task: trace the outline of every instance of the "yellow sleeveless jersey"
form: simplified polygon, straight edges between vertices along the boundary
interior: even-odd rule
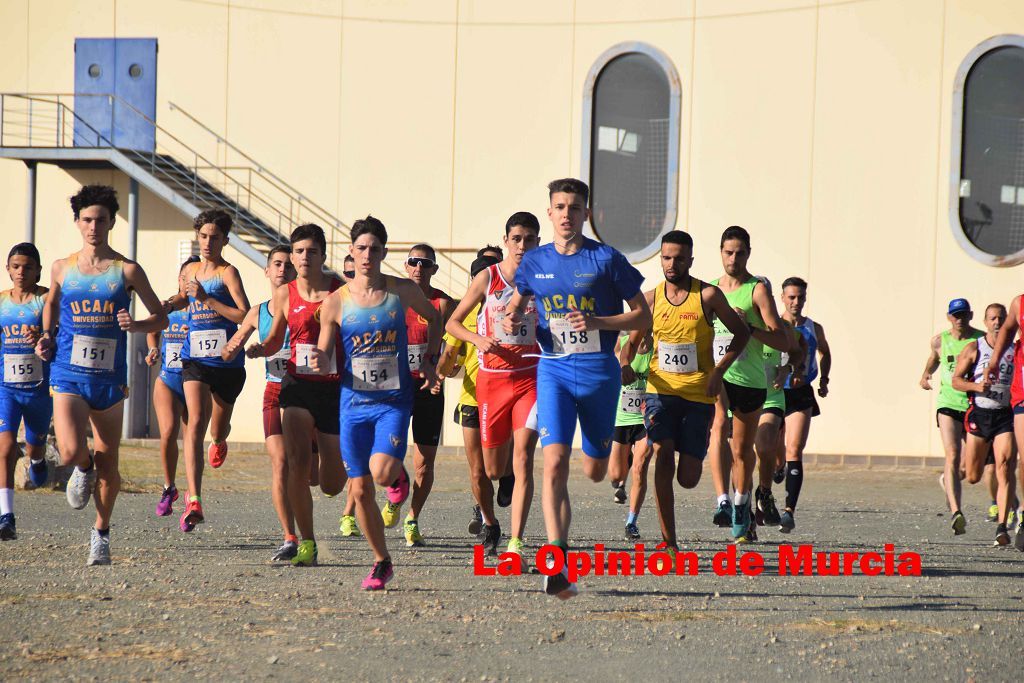
[[[711,321],[705,316],[701,299],[701,282],[696,278],[691,278],[690,289],[684,301],[678,305],[672,304],[665,295],[665,282],[659,283],[655,290],[653,310],[653,334],[655,349],[651,362],[647,387],[648,392],[663,395],[673,395],[695,402],[710,404],[715,402],[715,398],[705,395],[709,374],[715,366],[712,355],[714,331]]]

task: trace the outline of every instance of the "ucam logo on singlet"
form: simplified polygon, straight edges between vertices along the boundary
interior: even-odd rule
[[[17,340],[27,340],[34,332],[40,330],[39,326],[33,325],[21,324],[3,325],[2,330],[3,336],[12,341]]]
[[[395,345],[397,342],[397,332],[394,330],[387,330],[385,334],[378,330],[377,331],[364,333],[361,335],[352,335],[350,339],[353,345],[353,350],[358,350],[365,346],[373,346],[383,344]],[[382,347],[376,350],[386,351],[395,350],[390,347]]]
[[[556,294],[549,297],[545,296],[542,301],[545,311],[549,313],[561,309],[595,312],[596,308],[596,301],[594,297],[590,296],[582,296],[578,298],[572,294],[564,295],[560,294]]]
[[[79,301],[70,301],[70,307],[73,314],[93,313],[114,314],[114,302],[110,300],[86,299]]]

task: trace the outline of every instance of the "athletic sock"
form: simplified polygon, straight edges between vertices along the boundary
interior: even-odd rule
[[[109,536],[110,531],[109,527],[105,529],[96,529],[96,530],[100,536],[104,538],[108,538]]]
[[[729,500],[728,494],[722,494],[717,497],[717,505],[721,506],[720,505],[725,502],[728,502],[728,498]]]
[[[287,542],[291,542],[296,544],[298,543],[298,539],[296,535],[292,534],[286,534],[284,537],[284,541]]]
[[[37,459],[30,459],[31,464],[36,465],[40,464],[40,463],[44,462],[44,458],[41,458]]]
[[[14,492],[12,488],[0,489],[0,515],[13,513],[13,498]]]
[[[628,514],[626,522],[627,525],[634,524],[637,522],[638,517],[638,513],[631,510]]]
[[[405,519],[405,523],[417,524],[417,520],[410,512]],[[482,512],[480,516],[483,516]]]
[[[797,504],[803,480],[803,468],[801,460],[786,463],[786,477],[785,481],[786,495],[786,508],[794,511]]]
[[[739,506],[744,505],[748,502],[749,498],[749,494],[745,493],[735,492],[733,501],[734,505]]]

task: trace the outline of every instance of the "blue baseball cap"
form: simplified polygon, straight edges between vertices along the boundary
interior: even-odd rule
[[[963,312],[970,312],[971,308],[969,302],[963,298],[956,298],[949,302],[947,313],[951,315]]]

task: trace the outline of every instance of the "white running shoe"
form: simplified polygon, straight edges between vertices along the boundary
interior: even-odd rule
[[[84,471],[76,466],[73,471],[68,481],[66,489],[66,497],[69,505],[76,510],[82,510],[89,502],[95,485],[96,477],[96,470],[95,466],[91,467],[88,471]]]
[[[111,565],[109,536],[102,536],[94,527],[91,531],[90,546],[90,553],[86,566],[105,565]]]

